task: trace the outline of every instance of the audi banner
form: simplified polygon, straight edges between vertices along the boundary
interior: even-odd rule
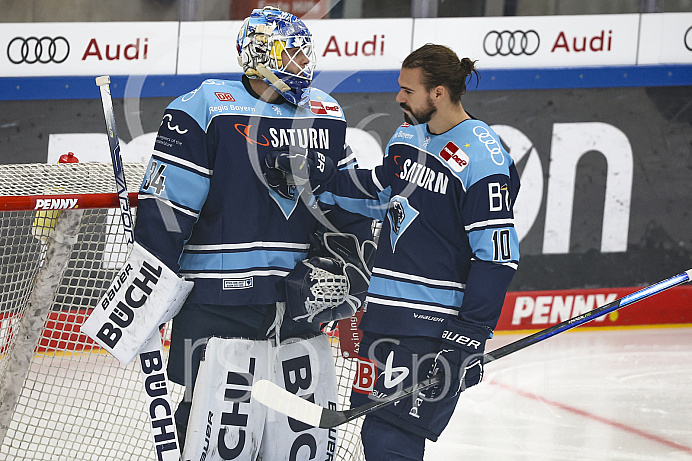
[[[639,41],[639,55],[637,64],[687,63],[692,62],[692,13],[664,13],[660,14],[645,14],[641,16],[641,27]]]
[[[117,23],[50,23],[4,24],[0,31],[0,42],[3,46],[0,55],[0,77],[36,76],[99,75],[103,74],[122,75],[175,74],[178,40],[178,22],[132,23]]]
[[[410,51],[413,19],[345,19],[343,20],[305,20],[306,24],[313,35],[318,65],[320,70],[346,71],[399,68],[403,59]],[[208,22],[181,22],[180,37],[180,51],[178,59],[178,74],[241,72],[241,68],[234,59],[237,32],[241,25],[240,21],[212,21]]]
[[[559,16],[529,17],[443,18],[417,20],[413,41],[413,49],[428,43],[439,43],[447,45],[461,54],[476,60],[485,68],[576,67],[595,65],[619,66],[636,64],[637,44],[640,14],[623,15]]]
[[[645,14],[529,17],[344,19],[306,21],[314,36],[318,70],[344,72],[397,69],[411,50],[430,42],[448,45],[461,56],[477,60],[479,67],[486,69],[621,66],[692,63],[692,13]],[[125,75],[153,75],[223,73],[241,72],[234,44],[241,21],[208,21],[204,22],[100,23],[46,23],[4,24],[0,32],[0,77],[22,76]]]

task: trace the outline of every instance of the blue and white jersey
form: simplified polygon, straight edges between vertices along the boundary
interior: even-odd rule
[[[350,167],[355,160],[349,157],[350,149],[345,149],[346,122],[341,107],[328,94],[312,89],[310,109],[285,103],[266,103],[250,94],[243,83],[223,80],[205,80],[200,87],[174,100],[165,110],[147,172],[140,188],[135,239],[175,271],[196,283],[188,301],[221,305],[269,304],[284,298],[276,285],[307,254],[310,234],[316,229],[316,219],[299,197],[302,191],[298,187],[292,199],[284,198],[266,185],[260,166],[265,155],[272,150],[294,148],[315,149],[329,156],[341,167]]]
[[[367,309],[360,326],[363,330],[381,334],[414,335],[440,337],[444,320],[453,317],[493,330],[498,320],[507,288],[516,270],[519,259],[518,239],[514,227],[513,207],[519,188],[519,178],[513,160],[503,147],[497,134],[483,121],[468,119],[443,134],[432,135],[425,125],[412,126],[405,124],[398,128],[387,146],[383,164],[370,171],[354,170],[353,174],[339,174],[320,197],[320,201],[337,204],[345,209],[384,220],[369,289]]]

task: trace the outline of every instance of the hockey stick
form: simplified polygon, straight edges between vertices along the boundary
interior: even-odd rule
[[[139,353],[141,372],[140,376],[146,392],[146,402],[149,416],[151,435],[158,461],[177,461],[181,459],[179,442],[173,416],[173,410],[167,384],[168,379],[163,358],[163,350],[159,331],[156,331],[147,341]],[[100,90],[109,143],[110,150],[121,213],[121,219],[129,249],[134,242],[133,222],[118,139],[110,90],[110,76],[101,76],[96,78],[96,83]],[[158,407],[163,407],[163,416],[159,416]],[[173,429],[167,431],[167,426]]]
[[[110,89],[110,76],[101,76],[96,78],[96,84],[99,86],[105,119],[112,162],[119,201],[121,213],[121,218],[123,225],[126,239],[128,244],[134,244],[133,221],[128,198],[128,192],[125,181],[124,172],[121,156],[114,115]]]
[[[340,425],[364,415],[425,389],[441,383],[443,376],[438,374],[385,397],[355,408],[341,411],[328,409],[312,403],[291,393],[269,381],[261,380],[253,385],[252,395],[255,399],[269,408],[314,427],[331,428]],[[528,336],[485,354],[483,358],[485,364],[489,363],[597,318],[678,285],[692,280],[692,268],[675,276],[613,301],[605,305]]]

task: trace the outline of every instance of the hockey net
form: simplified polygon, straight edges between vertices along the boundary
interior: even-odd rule
[[[138,360],[125,367],[100,349],[80,331],[80,327],[127,257],[127,245],[123,237],[111,164],[74,163],[70,164],[42,164],[0,165],[0,460],[100,460],[134,460],[155,459]],[[337,367],[340,405],[345,407],[355,373],[355,364],[339,351],[338,331],[331,338]],[[336,459],[347,460],[363,459],[357,421],[340,427]],[[146,164],[125,164],[125,176],[132,188],[143,177]],[[183,396],[183,387],[169,383],[173,401],[178,402]],[[169,330],[167,325],[162,331],[166,355]],[[136,205],[136,195],[131,191],[131,204]]]

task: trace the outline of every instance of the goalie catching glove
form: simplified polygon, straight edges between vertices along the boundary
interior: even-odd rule
[[[374,259],[375,243],[367,240],[361,247],[353,234],[325,233],[323,237],[324,246],[334,258],[316,256],[300,262],[285,279],[286,306],[293,320],[304,320],[311,323],[325,323],[353,316],[364,304],[370,278],[372,264],[367,263]]]

